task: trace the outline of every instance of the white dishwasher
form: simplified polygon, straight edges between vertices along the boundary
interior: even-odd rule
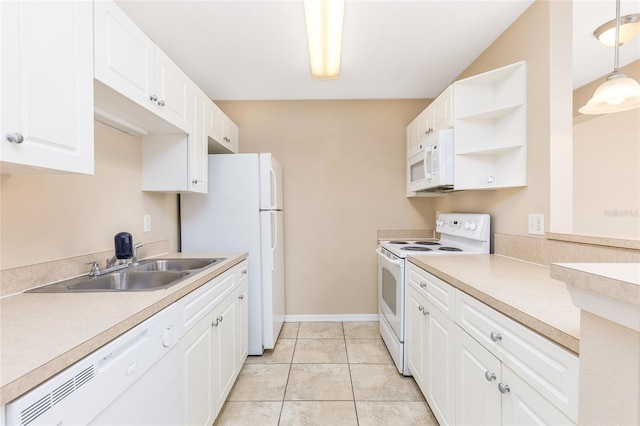
[[[176,425],[180,423],[180,390],[177,324],[178,320],[176,305],[171,305],[27,393],[6,406],[6,421],[7,425],[164,425]]]

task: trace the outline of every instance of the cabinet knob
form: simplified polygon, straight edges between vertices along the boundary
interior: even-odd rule
[[[244,275],[245,275],[249,272],[245,269],[243,270],[242,270],[241,274]]]
[[[197,184],[198,183],[198,179],[193,179],[192,182],[193,184]]]
[[[425,306],[420,305],[418,308],[423,314],[423,315],[427,315],[429,313]]]
[[[165,106],[165,102],[162,100],[161,100],[157,102],[158,105],[162,107]]]
[[[420,282],[420,284],[419,284],[421,288],[426,288],[427,286],[428,285],[424,282]]]
[[[10,133],[6,135],[6,140],[13,143],[20,144],[24,141],[24,138],[22,134],[17,132],[15,133]]]
[[[213,321],[211,325],[214,327],[218,327],[218,326],[223,320],[223,316],[218,316],[215,321],[214,323]]]
[[[491,372],[487,370],[484,374],[487,381],[491,381],[496,379],[496,377],[495,373]]]
[[[157,96],[155,95],[151,95],[150,98],[151,101],[156,102],[157,100]]]
[[[490,337],[492,341],[497,342],[498,340],[502,340],[502,336],[501,333],[497,332],[491,332]]]
[[[501,383],[499,383],[498,386],[499,391],[503,394],[510,392],[510,388],[509,385]]]
[[[244,299],[244,295],[239,295],[238,298],[239,300],[243,300]]]

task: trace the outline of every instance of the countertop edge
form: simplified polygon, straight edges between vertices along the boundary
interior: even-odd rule
[[[4,385],[0,389],[0,405],[4,405],[44,382],[88,355],[144,321],[160,311],[248,258],[248,253],[238,253],[236,257],[230,258],[220,265],[214,265],[189,278],[173,291],[160,300],[142,309],[132,316],[125,318],[119,323],[106,329],[99,334],[57,357],[52,359],[36,368]],[[175,253],[167,255],[163,255],[162,258],[199,257],[191,253]]]
[[[423,269],[439,278],[461,291],[473,297],[506,316],[538,333],[553,342],[579,355],[579,339],[528,314],[498,299],[483,292],[472,285],[464,282],[432,266],[422,262],[409,256],[408,259],[414,265]],[[543,266],[524,261],[521,262],[529,265],[544,268]],[[517,259],[509,258],[510,261],[517,262],[521,261]],[[558,339],[558,335],[563,335],[562,339]],[[515,310],[516,315],[512,314]]]

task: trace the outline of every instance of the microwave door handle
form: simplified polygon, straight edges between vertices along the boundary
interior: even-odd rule
[[[425,178],[430,180],[433,178],[432,173],[432,161],[433,157],[432,148],[431,146],[427,146],[426,148],[425,146],[425,159],[424,163],[425,173]]]

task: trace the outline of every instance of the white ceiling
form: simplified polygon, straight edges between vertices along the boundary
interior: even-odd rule
[[[377,99],[434,98],[530,6],[533,0],[411,0],[346,0],[340,79],[328,81],[311,80],[302,0],[208,0],[140,1],[120,0],[116,1],[141,29],[163,50],[214,100],[345,99]],[[615,0],[574,0],[574,51],[574,80],[577,87],[609,73],[613,66],[613,50],[600,45],[591,34],[596,27],[615,16]],[[621,47],[621,64],[640,58],[640,36],[634,42]],[[637,0],[622,0],[622,14],[640,12]]]

